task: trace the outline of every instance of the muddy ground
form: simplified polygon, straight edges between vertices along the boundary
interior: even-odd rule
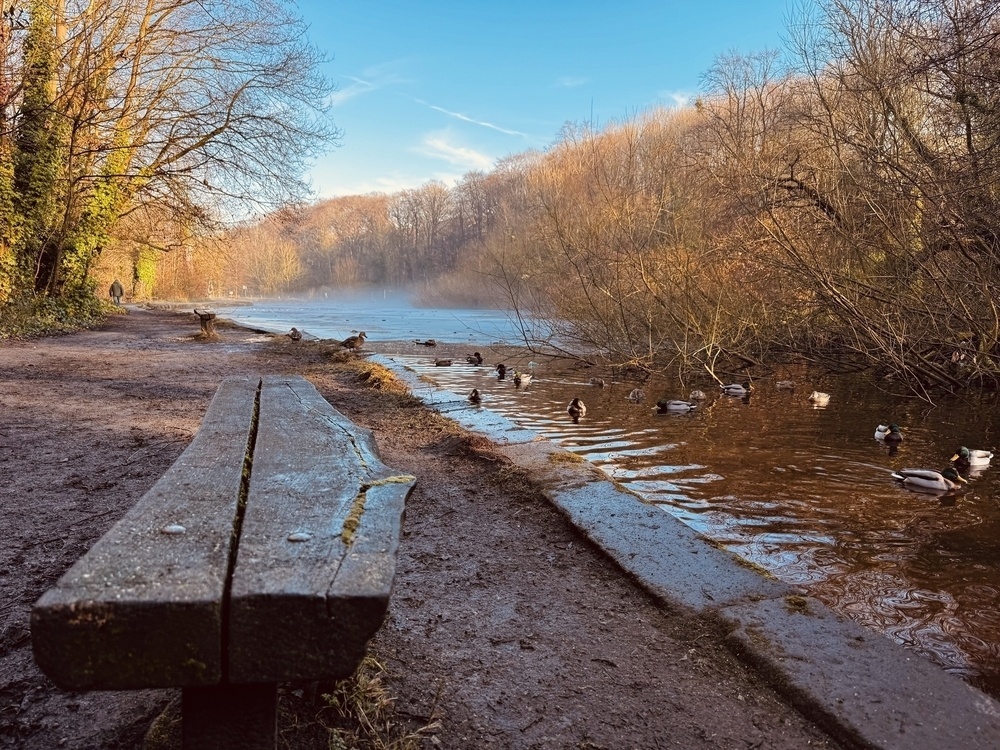
[[[0,748],[139,748],[150,725],[178,691],[64,693],[37,670],[31,655],[29,613],[36,599],[153,484],[189,443],[221,378],[244,373],[304,374],[337,409],[374,432],[385,464],[419,478],[408,504],[397,575],[387,620],[369,649],[385,670],[381,680],[394,702],[389,717],[397,735],[409,733],[415,748],[661,748],[794,749],[839,747],[729,653],[713,624],[672,611],[655,601],[586,541],[542,498],[528,476],[493,455],[487,443],[469,437],[407,397],[359,380],[357,368],[332,346],[221,326],[216,341],[199,340],[196,316],[134,308],[97,329],[72,335],[0,344],[0,727]],[[324,685],[283,685],[279,748],[331,748]]]

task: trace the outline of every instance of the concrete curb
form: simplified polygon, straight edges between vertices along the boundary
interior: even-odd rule
[[[757,668],[771,683],[805,714],[824,726],[831,735],[849,746],[893,750],[995,750],[1000,747],[1000,703],[875,631],[868,630],[837,614],[796,588],[779,582],[715,546],[678,519],[642,501],[591,464],[500,415],[470,404],[463,398],[420,379],[415,372],[380,354],[369,358],[390,370],[428,407],[497,444],[499,452],[532,475],[548,499],[565,514],[574,525],[655,596],[669,606],[716,620],[728,632],[727,643],[739,656]]]

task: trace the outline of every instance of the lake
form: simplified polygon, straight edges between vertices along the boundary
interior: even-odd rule
[[[504,313],[495,311],[423,310],[410,307],[403,296],[366,294],[330,301],[278,302],[220,311],[220,315],[270,330],[285,331],[294,325],[322,338],[340,338],[364,329],[372,342],[397,340],[378,349],[460,395],[479,388],[484,405],[586,457],[623,484],[732,552],[772,572],[778,579],[802,586],[833,609],[903,643],[993,695],[1000,697],[1000,463],[977,473],[961,491],[943,496],[910,491],[891,478],[890,471],[908,467],[943,469],[959,445],[994,450],[998,445],[997,395],[992,393],[944,398],[935,406],[886,394],[863,377],[831,376],[805,369],[791,369],[758,382],[749,400],[724,396],[713,382],[697,383],[710,397],[691,413],[658,415],[652,407],[659,397],[686,398],[691,388],[668,380],[616,381],[610,372],[529,355],[505,363],[535,375],[527,389],[514,388],[511,377],[499,381],[493,369],[501,344],[517,344],[518,332]],[[459,343],[482,351],[488,365],[477,368],[458,361],[452,367],[434,367],[432,350],[412,344],[413,337]],[[900,423],[905,439],[895,451],[873,438],[876,424]],[[589,410],[576,425],[565,411],[572,397],[582,397]],[[827,408],[813,408],[807,397],[814,388],[833,395]],[[646,402],[636,404],[625,398],[635,386],[647,392]],[[797,383],[794,391],[776,389],[776,381],[791,378]],[[593,376],[606,380],[604,389],[589,384]]]

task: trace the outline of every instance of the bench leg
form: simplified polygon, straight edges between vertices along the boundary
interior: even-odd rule
[[[184,750],[275,750],[276,734],[277,685],[273,684],[259,685],[226,685],[182,688],[182,733]]]

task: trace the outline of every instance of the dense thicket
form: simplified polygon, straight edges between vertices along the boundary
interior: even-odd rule
[[[252,206],[278,206],[306,193],[302,179],[309,157],[337,134],[326,119],[322,103],[330,88],[316,73],[320,58],[303,39],[304,26],[280,0],[5,0],[0,25],[0,309],[27,298],[85,302],[92,299],[92,272],[100,256],[111,247],[128,260],[129,281],[138,283],[157,253],[187,246],[197,232]]]

